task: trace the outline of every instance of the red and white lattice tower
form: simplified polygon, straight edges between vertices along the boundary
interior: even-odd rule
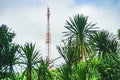
[[[49,63],[50,61],[50,49],[51,39],[50,26],[50,11],[48,6],[47,11],[47,26],[46,39],[47,52],[47,56],[46,59]],[[49,68],[49,65],[48,66]]]

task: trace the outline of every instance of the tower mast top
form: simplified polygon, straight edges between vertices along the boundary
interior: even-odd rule
[[[50,18],[50,11],[48,6],[47,11],[47,17],[49,21]]]
[[[47,27],[46,40],[47,51],[47,55],[46,59],[49,63],[50,61],[50,47],[51,39],[50,26],[50,10],[48,6],[47,11]],[[49,65],[48,66],[49,68]]]

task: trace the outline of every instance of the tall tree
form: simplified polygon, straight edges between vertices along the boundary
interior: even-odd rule
[[[120,61],[118,55],[119,51],[118,53],[119,49],[118,51],[118,42],[116,41],[116,37],[112,34],[107,31],[103,30],[101,31],[99,31],[95,33],[95,34],[91,36],[90,41],[90,43],[92,47],[92,49],[94,49],[96,53],[96,58],[98,55],[99,60],[101,61],[98,67],[97,68],[98,72],[99,72],[102,79],[103,80],[115,80],[113,79],[118,80],[120,79],[120,66],[119,68]]]
[[[107,32],[109,31],[101,30],[103,31],[99,31],[90,36],[90,38],[89,42],[91,46],[96,52],[98,54],[98,58],[99,57],[103,59],[108,58],[108,55],[110,58],[110,55],[108,54],[114,53],[115,54],[119,52],[117,52],[118,50],[118,42],[116,41],[116,37],[111,33]]]
[[[10,46],[7,52],[5,62],[7,66],[6,67],[8,74],[9,72],[8,76],[10,79],[15,80],[16,76],[16,73],[14,67],[16,67],[16,63],[17,65],[20,57],[19,54],[19,45],[14,44]],[[17,70],[16,69],[16,71],[17,71]]]
[[[80,14],[76,15],[72,18],[74,19],[70,18],[69,17],[70,21],[66,21],[66,25],[65,28],[69,30],[68,31],[63,33],[65,33],[65,37],[66,36],[70,39],[71,38],[75,40],[76,40],[78,46],[79,44],[80,48],[80,52],[82,56],[82,61],[86,61],[86,54],[87,40],[90,38],[88,36],[92,34],[95,30],[96,27],[93,27],[97,24],[88,23],[87,20],[88,22],[88,16],[78,15]]]
[[[23,59],[23,61],[19,63],[22,64],[26,65],[26,67],[24,71],[22,77],[23,75],[23,79],[26,74],[27,80],[32,80],[32,73],[33,75],[32,71],[34,71],[36,67],[37,66],[38,66],[39,61],[40,63],[40,55],[39,51],[35,50],[35,44],[30,43],[26,43],[22,48],[22,52],[24,53],[21,53],[21,55]]]
[[[15,33],[10,30],[12,29],[9,29],[6,25],[2,24],[0,27],[0,78],[5,77],[6,76],[8,72],[7,73],[7,68],[11,61],[8,60],[10,56],[12,55],[16,53],[9,53],[10,48],[12,48],[13,43],[12,43],[14,36],[15,38]],[[14,57],[10,58],[13,59],[14,59]],[[14,52],[16,52],[15,50]],[[7,55],[11,55],[9,56]]]

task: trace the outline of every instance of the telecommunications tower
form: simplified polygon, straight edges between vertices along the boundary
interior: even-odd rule
[[[47,52],[47,56],[46,59],[49,63],[50,61],[50,49],[51,39],[50,26],[50,11],[48,6],[47,11],[47,26],[46,39]],[[49,65],[48,66],[49,68]]]

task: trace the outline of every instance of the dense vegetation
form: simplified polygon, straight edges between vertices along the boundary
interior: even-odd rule
[[[65,27],[68,31],[63,32],[64,38],[62,41],[61,45],[57,46],[57,49],[62,58],[65,60],[65,64],[59,65],[54,69],[49,69],[48,66],[50,64],[49,61],[43,59],[41,56],[39,51],[35,49],[35,44],[31,43],[27,43],[22,46],[13,42],[13,40],[16,34],[10,28],[5,25],[1,25],[0,28],[0,80],[120,80],[120,65],[119,67],[120,61],[119,43],[120,35],[120,29],[118,29],[117,34],[118,35],[115,35],[106,30],[98,30],[100,29],[96,27],[95,28],[96,24],[88,23],[88,16],[80,15],[78,14],[66,21]],[[22,72],[17,72],[19,71],[15,68],[19,67],[17,66],[21,67]]]

